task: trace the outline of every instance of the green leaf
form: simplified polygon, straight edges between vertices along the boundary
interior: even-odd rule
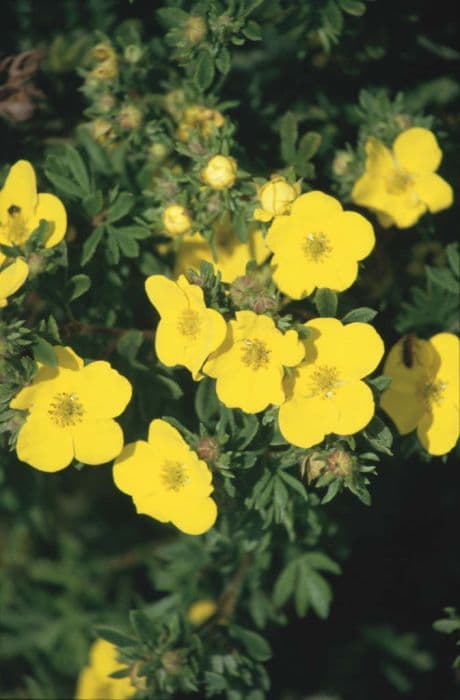
[[[164,7],[156,11],[157,16],[162,25],[169,29],[175,27],[180,26],[188,20],[189,16],[185,11],[179,8],[169,7]]]
[[[454,243],[447,246],[446,251],[447,258],[450,266],[455,276],[458,277],[460,276],[460,259],[459,248],[458,244]]]
[[[96,626],[95,631],[98,636],[113,644],[118,647],[125,647],[134,645],[136,642],[135,638],[131,637],[124,633],[112,628],[103,626]]]
[[[134,198],[132,194],[127,192],[123,192],[118,195],[115,201],[110,207],[108,212],[107,221],[111,223],[115,222],[127,215],[132,208],[134,204]]]
[[[57,367],[57,358],[54,350],[51,344],[39,336],[36,336],[34,341],[32,345],[32,350],[35,361],[44,364],[48,366]]]
[[[446,634],[450,634],[456,631],[460,630],[460,619],[458,618],[449,619],[445,618],[447,619],[442,619],[438,620],[433,623],[433,628],[437,631]]]
[[[200,381],[195,396],[195,410],[198,417],[201,422],[208,426],[213,422],[219,411],[219,401],[218,401],[215,389],[215,380],[208,377],[206,377]]]
[[[216,59],[216,66],[219,71],[224,75],[228,74],[230,70],[231,66],[231,55],[227,48],[223,47],[220,50],[218,55]]]
[[[320,134],[316,132],[309,132],[304,134],[300,140],[297,153],[296,162],[300,162],[302,163],[311,159],[320,147],[322,138]]]
[[[335,317],[337,311],[338,301],[337,294],[329,289],[325,288],[318,288],[314,296],[314,302],[320,316],[325,317]]]
[[[368,383],[378,391],[382,392],[387,389],[390,385],[392,380],[390,376],[381,375],[373,379],[368,380]]]
[[[235,637],[240,641],[241,641],[247,652],[255,661],[266,661],[271,658],[272,652],[269,644],[262,636],[252,631],[241,628],[242,627],[233,626],[232,631]]]
[[[455,278],[450,270],[428,267],[430,266],[425,266],[427,277],[432,283],[454,294],[459,294],[459,282]]]
[[[138,225],[128,225],[130,226],[125,226],[114,229],[117,233],[123,236],[128,236],[137,240],[142,240],[151,237],[152,233],[150,229],[146,227]]]
[[[331,483],[330,483],[326,492],[324,496],[321,501],[321,504],[326,504],[334,499],[342,487],[342,483],[340,479],[336,479]]]
[[[78,199],[82,197],[82,190],[80,186],[68,178],[60,174],[54,172],[48,169],[45,169],[45,173],[47,177],[56,189],[71,198],[78,198]]]
[[[246,25],[243,30],[243,35],[249,39],[253,41],[260,41],[262,38],[261,27],[256,21],[250,20]]]
[[[285,470],[279,470],[278,475],[282,479],[306,501],[308,500],[308,495],[304,485],[299,479],[293,476]]]
[[[282,159],[288,164],[292,164],[294,162],[296,154],[296,145],[298,134],[298,120],[296,115],[292,112],[288,112],[283,115],[280,121],[281,154]]]
[[[103,236],[105,230],[103,225],[98,225],[86,240],[83,245],[81,263],[82,267],[90,261],[94,254]]]
[[[327,581],[322,576],[312,569],[309,569],[305,576],[304,583],[309,595],[310,602],[317,615],[322,619],[328,618],[328,616],[332,599],[332,591]]]
[[[69,300],[72,301],[83,295],[84,293],[88,291],[91,285],[91,280],[87,275],[83,274],[78,274],[73,277],[69,280],[67,284],[68,290]]]
[[[357,16],[361,16],[366,12],[366,7],[364,3],[359,0],[339,0],[340,8],[345,12],[351,15]]]
[[[307,614],[310,602],[309,591],[305,583],[309,568],[300,560],[298,567],[298,572],[295,593],[295,604],[296,612],[299,617],[303,617]]]
[[[133,329],[125,332],[119,339],[116,346],[119,354],[127,359],[131,364],[135,359],[144,339],[143,333],[139,330]]]
[[[365,323],[373,320],[378,312],[371,308],[367,307],[359,307],[349,312],[342,318],[342,322],[344,323],[361,322]]]
[[[215,71],[212,57],[208,51],[201,51],[198,58],[195,69],[194,80],[197,86],[202,90],[206,90],[211,84],[214,78]]]
[[[328,556],[321,552],[310,552],[304,555],[304,559],[310,567],[315,568],[313,569],[323,570],[333,574],[340,574],[341,570],[340,566]]]
[[[273,591],[273,602],[275,606],[280,607],[284,605],[294,591],[297,576],[298,560],[293,560],[287,565],[277,579]]]
[[[80,188],[81,192],[85,195],[89,195],[91,192],[91,183],[86,166],[80,154],[76,148],[68,144],[65,148],[65,159],[73,178]]]
[[[391,446],[393,441],[393,437],[390,430],[378,416],[374,416],[371,422],[364,431],[364,435],[369,442],[376,450],[389,455],[392,455]]]
[[[124,229],[119,229],[109,228],[110,234],[109,238],[115,241],[118,245],[122,253],[127,257],[132,258],[136,258],[139,254],[139,245],[134,237],[130,233],[126,233]]]

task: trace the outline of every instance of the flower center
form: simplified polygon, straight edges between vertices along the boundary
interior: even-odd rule
[[[66,392],[60,392],[54,396],[49,408],[48,413],[55,424],[61,427],[75,426],[76,424],[81,422],[84,414],[84,410],[82,405],[75,394],[70,394]]]
[[[12,204],[8,209],[9,218],[6,225],[7,229],[7,235],[10,244],[22,244],[27,238],[27,229],[19,206]]]
[[[424,384],[422,392],[423,398],[427,406],[429,407],[433,404],[441,404],[443,399],[444,392],[447,386],[445,382],[439,381],[429,381]]]
[[[386,189],[389,194],[394,195],[401,195],[407,192],[413,184],[413,178],[408,172],[399,168],[395,168],[391,174],[386,178]]]
[[[320,395],[324,398],[331,398],[334,394],[334,390],[338,383],[338,373],[336,367],[324,365],[316,368],[312,374],[311,377],[312,390],[314,395]]]
[[[257,370],[263,367],[267,367],[269,363],[269,358],[270,352],[265,343],[257,339],[244,339],[243,342],[244,345],[242,349],[242,362],[247,366],[254,370]]]
[[[305,256],[309,259],[315,262],[323,262],[326,257],[332,252],[332,248],[327,237],[322,233],[308,233],[305,239],[303,249]]]
[[[171,490],[175,492],[178,492],[190,481],[184,465],[178,462],[167,460],[161,468],[161,479],[167,490]]]
[[[177,323],[177,327],[180,333],[185,336],[189,337],[196,336],[198,333],[201,325],[201,321],[199,313],[190,309],[186,309],[186,310],[182,312],[179,318]]]

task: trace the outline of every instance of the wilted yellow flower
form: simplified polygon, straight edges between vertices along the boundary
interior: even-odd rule
[[[204,137],[210,136],[213,132],[224,124],[225,120],[222,114],[217,110],[200,105],[192,105],[183,111],[177,133],[177,138],[183,141],[187,141],[190,135],[191,129],[198,129]]]
[[[115,77],[118,73],[118,61],[116,53],[112,46],[106,43],[101,42],[92,49],[92,56],[98,61],[98,65],[93,68],[90,73],[90,77],[99,80],[109,80]]]
[[[167,206],[164,210],[162,220],[166,233],[173,237],[184,234],[190,231],[192,224],[191,218],[186,208],[181,205],[175,204]]]
[[[358,179],[353,188],[352,198],[355,203],[375,211],[380,222],[384,226],[394,225],[400,228],[406,228],[414,225],[427,210],[434,213],[451,206],[453,199],[453,192],[451,186],[435,172],[440,165],[442,154],[434,134],[427,129],[415,127],[402,132],[396,139],[391,150],[376,138],[370,136],[365,147],[367,157],[364,174]]]
[[[293,185],[286,181],[283,176],[273,175],[270,180],[260,187],[258,187],[258,198],[262,207],[254,209],[254,219],[264,222],[268,222],[275,216],[281,215],[289,213],[292,203],[296,199],[300,193],[300,182]]]
[[[109,675],[126,667],[117,661],[117,650],[115,646],[102,639],[97,639],[90,648],[89,663],[81,672],[78,681],[75,700],[126,700],[134,695],[136,690],[131,683],[129,677],[119,679],[111,678]]]
[[[300,299],[311,293],[317,287],[342,291],[350,287],[356,279],[358,271],[358,262],[368,256],[376,243],[373,228],[365,218],[355,212],[343,211],[341,204],[334,198],[319,191],[312,191],[297,198],[292,206],[290,215],[276,216],[269,230],[266,240],[268,246],[273,252],[273,279],[280,290],[294,299]]]
[[[61,201],[54,194],[43,193],[37,194],[35,173],[33,167],[28,161],[20,160],[13,165],[10,170],[0,194],[0,243],[7,246],[23,246],[37,228],[41,220],[46,220],[49,233],[44,245],[47,249],[55,246],[63,239],[67,226],[67,218],[66,211]]]
[[[161,362],[167,366],[184,365],[191,373],[195,380],[203,364],[212,351],[220,345],[225,337],[226,327],[224,319],[217,311],[206,307],[203,292],[201,288],[188,282],[185,276],[180,276],[176,283],[161,275],[154,275],[147,278],[145,285],[148,298],[162,316],[156,331],[155,346],[157,355]]]
[[[361,380],[372,372],[380,362],[384,349],[382,340],[373,327],[363,323],[352,323],[345,325],[335,318],[318,318],[304,324],[311,332],[305,342],[305,361],[285,380],[286,400],[279,412],[280,431],[287,441],[295,445],[307,448],[319,444],[329,432],[344,435],[353,434],[364,428],[374,415],[375,408],[371,389]]]
[[[190,268],[199,270],[201,261],[206,261],[213,264],[216,270],[221,273],[222,281],[226,283],[231,283],[238,277],[245,274],[247,263],[254,259],[259,266],[266,260],[270,253],[265,241],[262,231],[255,226],[251,228],[247,241],[242,243],[234,230],[230,217],[226,217],[213,225],[217,256],[217,260],[214,259],[211,247],[204,237],[199,232],[189,235],[185,235],[177,252],[175,271],[176,276],[185,272]]]
[[[114,136],[114,132],[112,123],[108,120],[103,118],[97,118],[90,123],[91,134],[95,141],[101,144],[104,144],[110,141]]]
[[[108,362],[96,361],[84,366],[83,360],[68,347],[54,347],[58,363],[56,367],[41,365],[31,384],[20,391],[10,403],[10,408],[28,411],[27,419],[19,431],[16,449],[19,459],[42,471],[55,472],[63,469],[69,465],[74,457],[81,462],[92,465],[108,462],[119,454],[123,445],[123,433],[121,427],[112,419],[122,413],[131,397],[132,390],[129,381],[112,368]]]
[[[210,159],[201,174],[203,182],[208,185],[213,189],[220,190],[232,187],[235,182],[237,174],[237,163],[231,156],[216,155]]]
[[[206,35],[207,31],[207,25],[205,20],[202,16],[196,15],[190,15],[186,21],[183,28],[183,32],[185,37],[190,43],[195,45],[199,43],[203,40]]]
[[[384,374],[392,378],[391,386],[381,396],[381,407],[391,418],[402,436],[415,430],[422,445],[431,455],[442,455],[454,448],[459,436],[459,342],[457,337],[450,333],[439,333],[428,341],[411,336],[400,339],[391,349],[385,362]]]
[[[179,529],[187,534],[196,535],[202,534],[213,526],[217,516],[217,506],[210,496],[213,490],[211,472],[205,463],[192,451],[176,429],[163,420],[157,419],[151,422],[147,442],[141,441],[126,445],[122,452],[115,462],[113,472],[115,484],[120,490],[132,497],[137,513],[144,514],[163,522],[171,522]]]
[[[202,625],[216,613],[217,609],[217,605],[215,601],[211,599],[200,599],[191,604],[187,612],[187,619],[192,625],[197,626]]]
[[[8,266],[0,270],[0,309],[7,306],[8,302],[8,297],[15,293],[24,283],[27,278],[29,271],[29,265],[21,258],[17,258]],[[0,258],[0,266],[2,265],[2,261]]]
[[[132,104],[126,104],[121,107],[117,117],[117,120],[121,127],[127,130],[136,129],[141,125],[142,121],[142,113],[139,108]]]
[[[271,404],[280,405],[284,400],[283,381],[284,367],[293,367],[301,361],[304,355],[304,348],[295,330],[289,330],[284,334],[276,328],[274,321],[269,317],[245,310],[236,312],[236,319],[227,323],[227,334],[224,342],[209,359],[203,369],[204,373],[217,379],[216,388],[217,394],[222,403],[231,408],[240,408],[248,413],[259,413]]]

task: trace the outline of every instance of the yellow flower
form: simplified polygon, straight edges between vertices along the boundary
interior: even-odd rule
[[[215,261],[210,245],[202,235],[198,232],[191,235],[185,235],[178,250],[175,269],[176,276],[185,272],[190,268],[198,271],[203,260],[213,264],[216,271],[220,271],[223,283],[231,283],[238,277],[245,274],[247,263],[254,259],[259,266],[266,260],[270,253],[266,245],[262,231],[254,226],[250,232],[247,242],[242,242],[238,237],[229,218],[226,217],[214,224],[214,232],[217,256],[217,261]]]
[[[186,108],[181,117],[181,121],[178,128],[177,134],[177,138],[183,141],[187,141],[190,135],[192,129],[198,129],[204,137],[210,136],[213,132],[224,124],[225,120],[222,114],[217,110],[200,105],[193,105]]]
[[[427,210],[433,213],[438,212],[450,206],[453,201],[453,192],[451,186],[436,173],[441,161],[442,154],[434,134],[427,129],[415,127],[402,132],[396,139],[391,150],[376,138],[370,137],[365,146],[367,156],[364,173],[353,186],[352,198],[355,203],[375,211],[380,222],[384,226],[394,225],[399,228],[406,228],[414,225]]]
[[[254,209],[254,219],[264,222],[268,222],[275,216],[281,215],[289,213],[292,202],[297,198],[300,193],[300,182],[292,185],[286,181],[284,177],[273,175],[270,180],[262,186],[258,188],[258,198],[261,204],[261,208]]]
[[[0,308],[6,307],[8,302],[7,298],[16,292],[24,283],[27,278],[29,271],[29,265],[21,258],[17,258],[7,267],[1,270],[0,271]],[[2,260],[0,258],[0,265],[2,264]]]
[[[352,323],[345,325],[335,318],[318,318],[305,324],[311,333],[305,341],[305,360],[285,382],[287,397],[279,412],[280,431],[287,441],[295,445],[306,448],[319,444],[327,434],[350,435],[363,429],[373,417],[375,408],[371,389],[361,380],[373,371],[381,360],[384,349],[382,340],[373,327],[364,323]]]
[[[213,490],[211,472],[205,463],[192,451],[176,429],[163,420],[157,419],[151,422],[147,441],[140,441],[127,445],[115,462],[113,472],[115,484],[122,491],[132,497],[137,513],[147,515],[164,523],[171,522],[179,529],[187,534],[196,535],[203,534],[214,525],[217,515],[217,506],[210,496]]]
[[[93,644],[90,650],[89,663],[81,672],[78,681],[75,700],[126,700],[134,695],[136,690],[131,683],[129,677],[119,679],[111,678],[109,675],[126,667],[117,661],[117,650],[115,646],[102,639],[98,639]]]
[[[114,132],[112,123],[108,120],[103,118],[97,118],[90,123],[90,128],[91,134],[94,140],[99,143],[103,144],[108,142],[114,138]]]
[[[45,193],[37,194],[35,173],[33,167],[28,161],[20,160],[13,165],[10,170],[0,194],[0,243],[9,246],[17,245],[21,246],[26,242],[42,220],[47,221],[49,233],[44,247],[50,248],[56,245],[63,239],[67,226],[67,218],[65,209],[61,201],[52,194]]]
[[[416,429],[419,440],[425,449],[432,455],[442,455],[450,451],[456,444],[459,434],[459,341],[455,335],[448,333],[439,333],[427,341],[409,335],[401,339],[392,347],[385,362],[384,373],[393,379],[390,386],[381,396],[381,406],[394,422],[400,434],[405,435]]]
[[[265,409],[271,404],[280,405],[284,400],[283,381],[284,367],[292,367],[300,363],[304,355],[304,348],[295,331],[291,330],[284,334],[277,329],[273,320],[267,316],[257,314],[252,311],[238,311],[235,319],[227,323],[227,334],[224,342],[210,358],[204,367],[203,372],[217,379],[216,388],[217,394],[222,403],[231,408],[240,408],[248,413],[256,413]]]
[[[177,283],[172,281],[161,275],[154,275],[147,278],[145,285],[148,298],[161,316],[156,332],[155,344],[157,356],[163,364],[168,366],[183,365],[191,372],[195,380],[203,364],[212,351],[220,345],[225,337],[226,327],[223,317],[216,311],[206,307],[203,292],[201,288],[188,282],[185,276],[180,276]]]
[[[235,182],[237,174],[237,163],[232,157],[220,155],[216,155],[210,159],[201,174],[203,182],[208,185],[213,189],[220,190],[232,187]]]
[[[112,46],[101,42],[92,49],[92,55],[99,63],[90,73],[90,77],[100,80],[109,80],[118,74],[118,61],[116,53]]]
[[[217,609],[217,605],[215,601],[210,599],[200,599],[191,604],[187,612],[187,619],[192,625],[197,626],[201,625],[204,623],[216,613]]]
[[[162,219],[166,232],[171,236],[178,236],[186,233],[190,231],[192,224],[190,216],[186,208],[177,204],[172,204],[165,208]]]
[[[108,462],[119,454],[123,445],[123,432],[113,418],[121,414],[130,400],[132,391],[130,383],[105,361],[96,361],[84,366],[83,360],[68,347],[54,347],[58,363],[56,367],[41,365],[31,384],[20,391],[10,404],[13,409],[28,410],[28,417],[19,432],[16,449],[19,459],[42,471],[55,472],[63,469],[70,464],[74,457],[81,462],[92,465]]]
[[[356,279],[358,271],[358,261],[368,256],[375,244],[375,238],[372,226],[365,218],[355,212],[345,211],[336,199],[319,191],[312,191],[297,198],[293,204],[290,215],[276,216],[270,228],[266,240],[268,246],[273,252],[273,279],[280,290],[294,299],[300,299],[313,292],[315,287],[329,288],[338,291],[342,291],[350,287]]]

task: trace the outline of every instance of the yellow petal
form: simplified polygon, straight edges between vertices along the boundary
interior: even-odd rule
[[[78,460],[86,464],[95,465],[102,464],[112,460],[119,455],[123,447],[123,432],[118,423],[110,419],[93,420],[86,420],[74,427],[74,432],[73,430],[75,455]]]
[[[272,261],[273,279],[279,290],[293,299],[301,299],[313,292],[316,286],[317,282],[316,274],[318,266],[299,257],[288,262],[281,259],[275,254]]]
[[[420,199],[428,208],[429,212],[436,213],[451,206],[453,202],[453,189],[445,180],[435,173],[422,175],[417,177],[415,181],[415,188]]]
[[[282,386],[283,373],[281,367],[276,367],[266,370],[262,369],[252,370],[241,365],[237,372],[229,371],[218,376],[216,386],[216,391],[220,401],[230,408],[240,408],[248,413],[257,413],[265,409],[271,404],[278,405],[282,403],[285,397]]]
[[[416,393],[403,393],[393,389],[391,387],[381,395],[380,402],[381,408],[385,411],[395,424],[398,431],[401,435],[405,435],[413,431],[417,426],[420,421],[425,410],[424,404]]]
[[[0,271],[0,307],[6,306],[7,302],[6,299],[17,291],[24,283],[27,278],[29,271],[29,265],[21,258],[17,258],[14,262],[4,269]]]
[[[352,200],[359,205],[375,209],[385,209],[385,205],[386,195],[384,186],[386,177],[392,172],[394,165],[391,153],[382,142],[371,136],[367,141],[365,146],[366,156],[365,171],[361,177],[355,182],[352,192]]]
[[[146,279],[145,286],[146,292],[149,299],[152,304],[157,310],[161,317],[166,316],[172,312],[176,312],[187,305],[187,298],[184,292],[176,283],[162,275],[152,275]]]
[[[338,364],[346,379],[360,379],[372,373],[379,364],[383,356],[384,350],[383,340],[374,328],[370,324],[357,322],[344,325],[338,349]]]
[[[132,396],[132,388],[129,381],[110,366],[109,362],[96,361],[83,368],[79,378],[78,396],[88,414],[100,418],[112,418],[121,414],[125,409]]]
[[[273,213],[268,212],[260,208],[256,208],[253,213],[253,218],[258,221],[264,222],[268,222],[269,221],[273,218]]]
[[[442,157],[442,152],[433,133],[425,128],[415,127],[402,132],[396,139],[393,145],[393,152],[400,166],[410,172],[419,174],[432,173],[439,167]]]
[[[364,382],[358,381],[350,382],[340,387],[335,394],[333,399],[337,412],[336,420],[331,427],[331,431],[343,435],[348,435],[353,434],[363,429],[370,421],[374,415],[375,409],[373,395],[371,390]]]
[[[309,276],[315,287],[324,288],[328,288],[339,292],[348,289],[355,281],[358,275],[358,263],[354,260],[341,255],[339,257],[335,252],[322,263],[310,263],[311,269]]]
[[[272,342],[273,352],[277,353],[279,363],[286,367],[293,367],[300,363],[304,357],[305,353],[305,346],[299,338],[297,332],[293,330],[289,330],[284,334],[275,334]]]
[[[164,493],[160,490],[152,493],[145,493],[138,489],[133,496],[133,501],[136,508],[136,512],[141,515],[146,515],[164,523],[171,522],[170,504],[165,499]]]
[[[437,405],[432,406],[431,411],[426,412],[423,417],[418,426],[417,434],[423,447],[432,455],[439,456],[447,453],[455,447],[459,436],[459,423],[458,396],[457,398],[457,405],[447,402]]]
[[[192,535],[200,535],[208,531],[215,523],[217,516],[217,507],[214,501],[210,498],[200,499],[201,500],[186,501],[182,502],[180,507],[171,517],[171,522],[184,533]]]
[[[255,259],[258,265],[262,265],[268,257],[270,255],[270,251],[267,245],[265,237],[263,233],[260,229],[257,229],[250,233],[248,242],[251,256],[251,258]]]
[[[429,342],[431,347],[434,348],[438,362],[436,370],[447,379],[451,379],[459,375],[459,361],[460,343],[458,337],[451,333],[444,332],[431,337]]]
[[[330,433],[336,421],[336,410],[332,401],[320,398],[292,398],[284,403],[279,409],[279,424],[280,432],[287,441],[297,446],[306,448],[311,447],[322,442],[326,434]]]
[[[113,476],[114,482],[119,490],[131,496],[135,493],[143,490],[150,481],[152,472],[152,463],[154,459],[154,452],[148,443],[144,441],[136,441],[125,446],[121,452],[116,458],[113,469]]]
[[[324,232],[330,239],[334,248],[340,249],[342,257],[351,258],[355,261],[361,260],[367,257],[373,249],[375,244],[375,237],[374,230],[370,222],[366,218],[355,212],[346,211],[328,220],[324,227]]]
[[[152,445],[163,444],[167,450],[173,450],[179,448],[188,447],[178,430],[171,425],[167,421],[160,419],[154,419],[150,424],[148,434],[148,442]]]
[[[8,210],[12,207],[16,207],[21,211],[17,213],[26,221],[33,215],[37,202],[36,179],[34,170],[31,164],[27,161],[23,160],[18,160],[11,168],[7,177],[0,195],[0,222],[6,223],[11,215]]]
[[[31,231],[38,227],[40,220],[45,220],[48,224],[48,235],[45,244],[45,248],[50,248],[55,246],[62,241],[67,229],[67,214],[63,204],[55,195],[47,193],[42,193],[38,195],[38,202],[34,214],[28,222],[28,225]]]
[[[61,368],[73,371],[77,371],[83,368],[84,364],[83,359],[73,351],[71,347],[67,346],[53,346],[54,351],[56,355],[58,362],[59,368]]]
[[[339,213],[342,211],[342,207],[337,199],[320,191],[315,190],[299,196],[294,202],[291,209],[291,217],[310,220],[318,220],[322,221]]]
[[[399,228],[409,228],[413,226],[426,211],[427,208],[424,202],[420,201],[414,185],[408,192],[398,195],[388,196],[384,205],[382,205],[382,209],[391,219],[394,225]]]
[[[62,428],[54,425],[47,415],[36,412],[29,415],[19,432],[16,448],[17,454],[19,459],[42,471],[49,472],[54,472],[62,470],[70,464],[74,456],[72,431],[66,428]]]

